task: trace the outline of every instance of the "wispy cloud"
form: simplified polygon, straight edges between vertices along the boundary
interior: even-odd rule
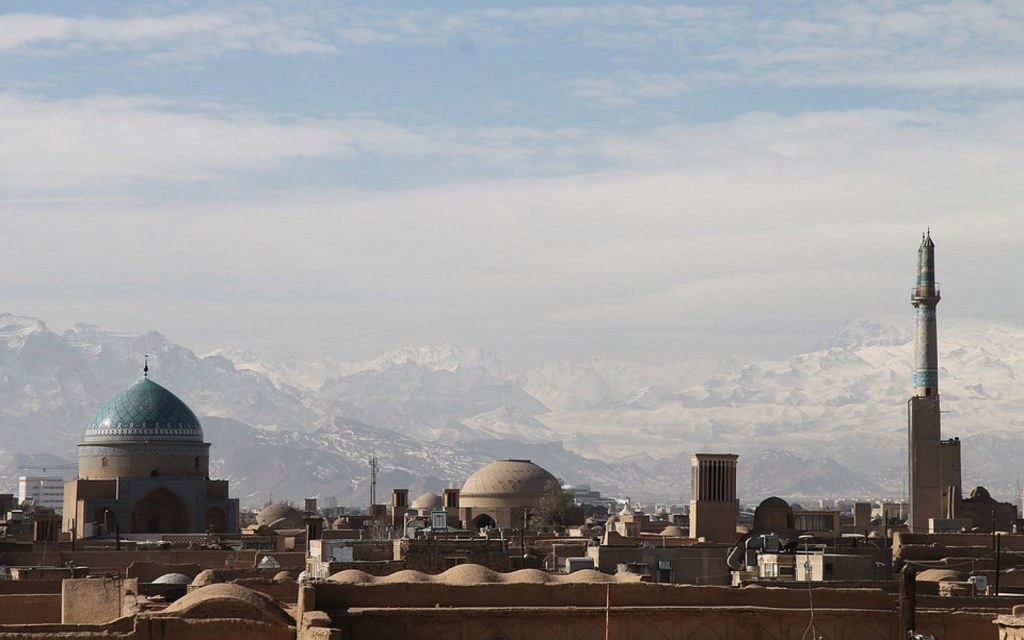
[[[733,339],[764,339],[766,332],[805,331],[812,323],[830,325],[859,310],[899,310],[917,234],[930,223],[946,252],[955,244],[974,258],[945,258],[944,284],[963,293],[943,303],[951,314],[965,313],[969,293],[1008,286],[999,278],[1014,271],[1015,246],[1024,240],[1016,215],[1024,190],[1019,180],[1020,104],[1006,103],[967,114],[926,111],[855,110],[782,116],[758,113],[711,125],[661,127],[636,136],[604,136],[584,150],[622,162],[622,171],[512,180],[458,181],[405,191],[331,190],[228,202],[148,203],[142,216],[137,202],[0,202],[0,223],[8,243],[3,263],[25,276],[2,292],[11,305],[38,310],[56,323],[81,319],[146,327],[153,282],[161,282],[159,306],[202,310],[203,327],[195,327],[195,314],[161,318],[162,328],[202,346],[240,340],[262,348],[266,325],[284,327],[318,318],[286,347],[295,351],[381,349],[414,333],[425,340],[453,338],[509,348],[518,339],[536,349],[572,347],[575,351],[595,351],[612,336],[654,356],[667,347],[683,354],[706,347],[701,340],[728,327]],[[141,272],[123,268],[126,262],[145,262],[150,251],[154,257]],[[520,144],[530,131],[505,133]],[[159,237],[159,252],[147,244]]]
[[[264,113],[217,103],[187,103],[159,98],[109,95],[69,100],[53,100],[21,94],[0,94],[0,187],[19,191],[122,184],[144,181],[205,180],[228,171],[257,171],[273,168],[294,160],[368,156],[389,158],[412,157],[447,158],[496,167],[540,167],[566,161],[563,146],[584,138],[585,132],[572,129],[541,130],[523,126],[460,128],[440,123],[400,124],[367,114],[353,114],[340,119],[304,118]]]
[[[631,107],[646,99],[677,95],[691,89],[726,84],[887,87],[913,90],[1020,91],[1024,74],[1024,5],[1014,0],[984,2],[774,3],[761,12],[739,3],[703,6],[607,4],[464,9],[451,11],[430,7],[411,9],[379,5],[324,5],[297,12],[288,4],[228,4],[217,9],[167,10],[112,16],[68,16],[33,13],[0,14],[0,56],[67,55],[127,51],[140,54],[123,62],[174,62],[190,64],[227,53],[256,51],[271,55],[338,54],[358,47],[459,46],[470,52],[479,44],[585,47],[600,51],[643,52],[646,65],[642,72],[621,61],[623,68],[581,76],[570,82],[570,93],[606,107]]]
[[[656,98],[674,97],[692,89],[690,82],[683,77],[664,73],[644,73],[636,71],[620,71],[611,76],[601,77],[589,77],[576,80],[571,83],[571,95],[591,100],[599,106],[611,108],[623,108],[636,106],[640,101]]]
[[[270,13],[264,10],[240,7],[233,11],[215,11],[207,10],[123,17],[72,17],[48,14],[16,13],[0,15],[0,52],[10,55],[40,53],[51,55],[96,52],[137,51],[165,60],[191,61],[234,51],[260,51],[270,54],[281,55],[337,53],[336,47],[318,31],[306,18]]]

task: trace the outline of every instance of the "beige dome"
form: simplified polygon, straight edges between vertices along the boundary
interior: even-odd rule
[[[226,583],[210,585],[193,591],[175,602],[165,610],[169,614],[176,614],[182,618],[201,620],[234,618],[254,621],[285,629],[294,624],[290,615],[272,598],[262,593],[235,584]]]
[[[948,569],[934,568],[932,569],[927,569],[916,574],[915,581],[920,582],[931,582],[960,581],[964,581],[964,577],[961,573]]]
[[[264,508],[256,515],[256,520],[259,525],[271,527],[275,529],[298,529],[304,527],[303,514],[296,509],[284,503],[275,503]]]
[[[443,508],[443,498],[435,493],[427,492],[418,497],[411,503],[410,508],[418,510],[431,510]]]
[[[192,581],[191,585],[194,587],[203,587],[213,584],[225,583],[225,581],[222,575],[219,571],[207,569],[200,572]]]
[[[683,528],[678,525],[667,525],[661,532],[660,535],[667,537],[688,537],[688,533]]]
[[[560,491],[560,483],[552,474],[528,460],[498,460],[485,466],[470,476],[464,484],[460,493],[460,505],[464,507],[484,508],[493,507],[537,507],[548,498]]]

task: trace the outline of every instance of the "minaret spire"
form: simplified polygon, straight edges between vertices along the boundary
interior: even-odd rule
[[[940,300],[939,286],[935,279],[935,267],[934,242],[930,239],[930,227],[923,236],[918,252],[918,263],[916,284],[911,296],[911,303],[917,309],[915,351],[915,364],[913,380],[915,395],[920,396],[938,395],[938,368],[937,345],[936,306]]]
[[[908,402],[908,459],[910,512],[907,524],[911,532],[928,531],[931,519],[955,517],[961,502],[961,460],[959,439],[942,440],[940,401],[938,386],[938,374],[936,306],[940,300],[939,286],[935,279],[935,246],[928,229],[923,236],[918,252],[918,263],[916,283],[911,295],[911,302],[916,310],[916,331],[913,382],[914,392]]]

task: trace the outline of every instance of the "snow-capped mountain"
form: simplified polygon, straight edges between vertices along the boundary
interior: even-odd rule
[[[396,350],[364,363],[357,372],[325,383],[320,394],[327,401],[341,404],[363,421],[392,428],[412,429],[421,439],[438,436],[437,429],[470,417],[504,408],[524,417],[547,412],[547,407],[520,387],[511,374],[495,356],[480,349],[467,349],[447,344]]]
[[[844,325],[803,353],[779,360],[731,359],[651,365],[601,359],[553,363],[515,375],[487,351],[447,344],[398,349],[358,363],[326,359],[273,361],[239,349],[222,349],[202,357],[154,332],[138,334],[80,324],[58,335],[37,319],[0,314],[0,469],[0,491],[17,475],[16,466],[73,461],[75,446],[90,418],[104,401],[139,377],[143,356],[149,354],[153,377],[184,399],[200,416],[213,447],[213,472],[232,480],[239,496],[297,498],[307,495],[333,495],[359,502],[366,492],[366,457],[375,453],[383,466],[382,485],[436,490],[461,480],[493,458],[529,456],[568,482],[590,484],[601,491],[660,499],[688,499],[689,455],[697,451],[740,453],[741,497],[755,501],[766,496],[900,494],[905,465],[906,409],[912,362],[912,318],[863,318]],[[984,483],[1001,499],[1011,499],[1017,473],[1007,461],[1024,456],[1024,396],[1015,374],[1024,367],[1024,328],[992,321],[944,320],[939,329],[944,436],[962,438],[965,488]]]

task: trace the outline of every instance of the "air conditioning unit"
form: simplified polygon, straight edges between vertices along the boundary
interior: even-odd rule
[[[967,581],[974,585],[975,595],[984,595],[987,590],[987,576],[970,576]]]

